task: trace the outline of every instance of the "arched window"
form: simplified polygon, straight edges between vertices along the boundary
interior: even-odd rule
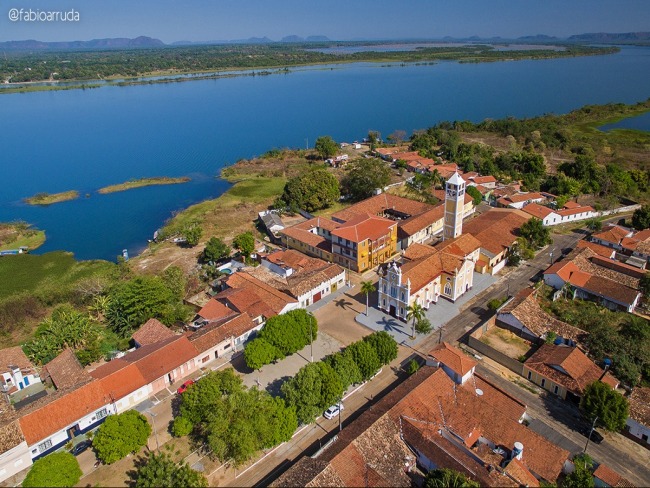
[[[452,293],[452,288],[450,283],[446,283],[445,285],[444,292],[447,295],[451,295]]]

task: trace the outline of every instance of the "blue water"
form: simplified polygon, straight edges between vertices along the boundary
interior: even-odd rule
[[[222,193],[229,184],[214,177],[224,165],[259,154],[273,147],[303,147],[325,133],[342,142],[361,138],[371,129],[387,135],[399,128],[411,132],[444,120],[534,116],[550,112],[563,113],[586,104],[641,101],[650,97],[650,48],[626,47],[617,55],[477,64],[441,63],[430,66],[383,67],[369,63],[300,70],[287,74],[151,85],[0,95],[0,155],[0,221],[23,219],[46,231],[48,240],[39,252],[61,249],[72,250],[79,259],[102,258],[113,260],[126,247],[133,257],[173,212]],[[107,195],[94,193],[98,188],[139,177],[188,175],[194,180],[188,184],[144,188]],[[73,189],[81,191],[81,199],[42,208],[26,206],[21,199],[42,192],[53,193]]]
[[[615,123],[611,124],[604,125],[598,128],[602,131],[608,131],[616,129],[632,129],[644,131],[650,131],[650,112],[648,112],[639,116],[628,118]]]

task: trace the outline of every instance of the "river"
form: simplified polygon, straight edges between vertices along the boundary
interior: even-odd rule
[[[62,249],[73,251],[78,259],[114,259],[126,247],[132,256],[145,248],[147,240],[174,212],[200,201],[220,195],[230,184],[215,177],[224,165],[259,154],[273,147],[305,147],[321,135],[329,134],[339,142],[363,138],[371,128],[386,136],[398,128],[410,132],[446,120],[480,120],[507,116],[526,117],[552,112],[563,113],[587,104],[642,101],[650,97],[650,47],[623,47],[620,53],[602,56],[485,63],[442,62],[432,65],[383,65],[362,63],[293,69],[289,74],[120,87],[108,86],[95,89],[8,94],[0,96],[1,182],[0,221],[25,220],[46,231],[47,241],[38,252]],[[132,179],[153,176],[191,176],[191,183],[144,188],[106,195],[96,194],[98,188]],[[81,193],[80,199],[44,207],[30,207],[21,200],[40,192],[54,193],[74,189]]]

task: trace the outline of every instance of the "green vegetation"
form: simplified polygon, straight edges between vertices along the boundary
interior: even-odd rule
[[[31,205],[35,205],[44,206],[56,203],[77,199],[79,196],[79,192],[75,190],[68,191],[54,194],[50,194],[45,192],[39,193],[31,197],[25,199],[25,202]]]
[[[287,407],[281,398],[275,398],[265,391],[260,391],[256,388],[246,389],[242,384],[242,380],[230,369],[209,373],[182,395],[178,415],[174,422],[174,426],[182,417],[193,426],[192,431],[197,440],[208,445],[213,455],[223,462],[230,460],[237,466],[251,459],[257,451],[275,446],[290,439],[298,424],[294,407]]]
[[[398,349],[396,341],[385,331],[378,331],[366,336],[363,340],[369,344],[374,349],[381,364],[386,365],[397,358]]]
[[[410,320],[412,321],[412,333],[411,337],[414,338],[416,330],[416,324],[424,319],[425,319],[425,309],[417,302],[407,307],[407,321]]]
[[[281,209],[289,208],[294,212],[301,209],[311,212],[327,208],[339,201],[340,196],[339,183],[335,176],[324,168],[319,168],[306,171],[299,175],[288,180],[284,188],[282,196],[275,202],[274,207]]]
[[[106,321],[113,331],[123,337],[128,337],[138,327],[151,318],[155,318],[168,325],[187,320],[190,314],[190,309],[182,303],[183,294],[179,287],[172,285],[162,277],[156,276],[138,276],[126,281],[119,282],[112,286],[108,294],[108,301],[105,313]]]
[[[179,177],[175,178],[167,177],[152,177],[150,178],[144,178],[132,180],[119,184],[112,185],[99,189],[97,193],[105,194],[129,190],[142,187],[158,185],[162,185],[179,184],[188,182],[192,179],[188,177]]]
[[[594,462],[588,454],[584,453],[574,457],[573,462],[575,470],[564,478],[560,484],[560,488],[591,488],[595,486],[595,482],[592,473],[594,466]]]
[[[326,362],[321,361],[310,363],[300,369],[294,377],[282,385],[282,391],[287,403],[295,409],[298,421],[303,424],[310,423],[327,408],[341,399],[343,392],[343,386],[338,376],[332,367]]]
[[[423,319],[418,320],[415,325],[415,332],[419,334],[426,334],[430,333],[433,329],[431,322],[426,318],[421,318]]]
[[[56,452],[48,455],[35,461],[23,482],[22,486],[26,488],[33,488],[46,486],[51,487],[70,487],[76,485],[83,474],[76,458],[68,452]]]
[[[16,83],[49,80],[52,73],[57,73],[56,80],[86,80],[126,78],[125,85],[135,82],[127,78],[149,75],[195,73],[233,69],[267,68],[366,61],[377,62],[417,62],[441,60],[453,60],[467,62],[496,61],[506,59],[536,59],[614,53],[618,48],[600,48],[565,44],[564,50],[496,51],[492,46],[476,45],[441,47],[430,47],[404,52],[380,52],[368,51],[339,55],[317,52],[314,48],[329,47],[332,43],[314,44],[286,44],[275,43],[266,45],[234,45],[190,46],[127,50],[97,50],[20,52],[8,53],[0,64],[0,79]],[[163,78],[162,83],[176,80]],[[98,85],[85,85],[91,88]]]
[[[205,262],[217,262],[230,256],[231,248],[220,238],[214,236],[209,239],[203,252],[202,259]]]
[[[625,427],[629,412],[628,400],[607,384],[600,381],[595,381],[586,387],[580,403],[580,407],[586,418],[591,422],[596,421],[596,425],[600,426],[611,432],[617,432],[621,430]]]
[[[329,136],[322,136],[317,138],[314,147],[320,157],[324,160],[335,156],[338,151],[338,144]]]
[[[632,218],[632,226],[637,230],[642,230],[650,228],[650,205],[643,205],[642,207],[634,211]]]
[[[148,453],[144,462],[138,465],[135,477],[135,488],[173,488],[177,487],[198,488],[203,488],[209,486],[205,475],[192,469],[188,464],[182,461],[177,464],[168,453],[162,453],[158,454],[154,453]]]
[[[264,365],[295,353],[310,343],[317,337],[318,327],[316,319],[304,309],[299,309],[269,318],[257,337],[246,345],[244,353],[247,365],[253,369],[259,369]]]
[[[481,485],[477,482],[467,478],[464,474],[447,468],[442,468],[429,471],[426,476],[424,482],[424,488],[479,488]]]
[[[369,303],[369,295],[375,292],[376,291],[376,287],[374,285],[372,281],[362,281],[361,284],[361,292],[364,296],[365,294],[366,302],[366,310],[365,315],[367,316],[368,315]]]
[[[181,233],[185,240],[186,246],[193,247],[198,245],[199,241],[203,234],[203,230],[198,222],[189,225],[183,229]]]
[[[251,232],[246,232],[236,236],[233,241],[233,248],[237,249],[240,253],[245,259],[249,259],[251,255],[255,250],[255,238]]]
[[[381,366],[381,362],[376,350],[370,342],[362,340],[349,345],[345,350],[346,354],[350,354],[360,371],[362,380],[366,381],[368,380],[377,373]]]
[[[467,194],[471,196],[472,197],[474,206],[477,206],[481,203],[482,199],[482,195],[478,189],[474,186],[467,186],[466,190]]]
[[[350,197],[353,201],[359,201],[367,198],[373,195],[376,189],[382,189],[389,184],[391,173],[390,169],[385,162],[379,159],[372,159],[364,159],[351,163],[348,171],[341,183],[344,193]]]
[[[45,242],[45,232],[31,228],[31,226],[25,222],[18,221],[10,223],[0,223],[0,251],[4,250],[17,249],[22,247],[26,247],[31,250],[38,248]]]
[[[544,226],[541,220],[536,218],[532,218],[521,226],[519,231],[521,236],[526,240],[528,245],[533,249],[538,250],[552,242],[550,235],[550,229]]]
[[[420,366],[419,362],[415,359],[411,359],[408,364],[406,370],[409,375],[411,375],[415,373],[419,370]]]
[[[134,453],[147,444],[147,441],[151,433],[151,428],[145,416],[135,410],[129,410],[121,414],[108,416],[104,422],[93,437],[92,444],[97,456],[103,463],[111,464],[123,458],[130,453]]]
[[[346,390],[349,386],[363,382],[362,374],[351,353],[351,351],[347,350],[346,351],[338,352],[328,356],[323,361],[330,365],[337,375],[344,390]]]

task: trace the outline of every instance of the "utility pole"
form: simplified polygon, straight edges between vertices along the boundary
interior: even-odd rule
[[[151,415],[156,442],[156,449],[158,453],[159,451],[159,442],[156,427],[155,420],[156,414],[155,414],[149,410],[146,411]]]
[[[586,453],[589,442],[595,428],[595,425],[598,419],[598,416],[596,416],[593,422],[590,430],[589,433],[585,447],[583,451],[583,453]]]
[[[313,340],[314,342],[313,333],[313,315],[310,311],[309,313],[310,319],[310,336],[311,340],[310,345],[311,355],[310,362],[313,363]]]
[[[342,423],[341,414],[343,406],[342,403],[342,398],[340,398],[339,401],[339,410],[338,414],[339,420],[339,434],[342,430]]]

